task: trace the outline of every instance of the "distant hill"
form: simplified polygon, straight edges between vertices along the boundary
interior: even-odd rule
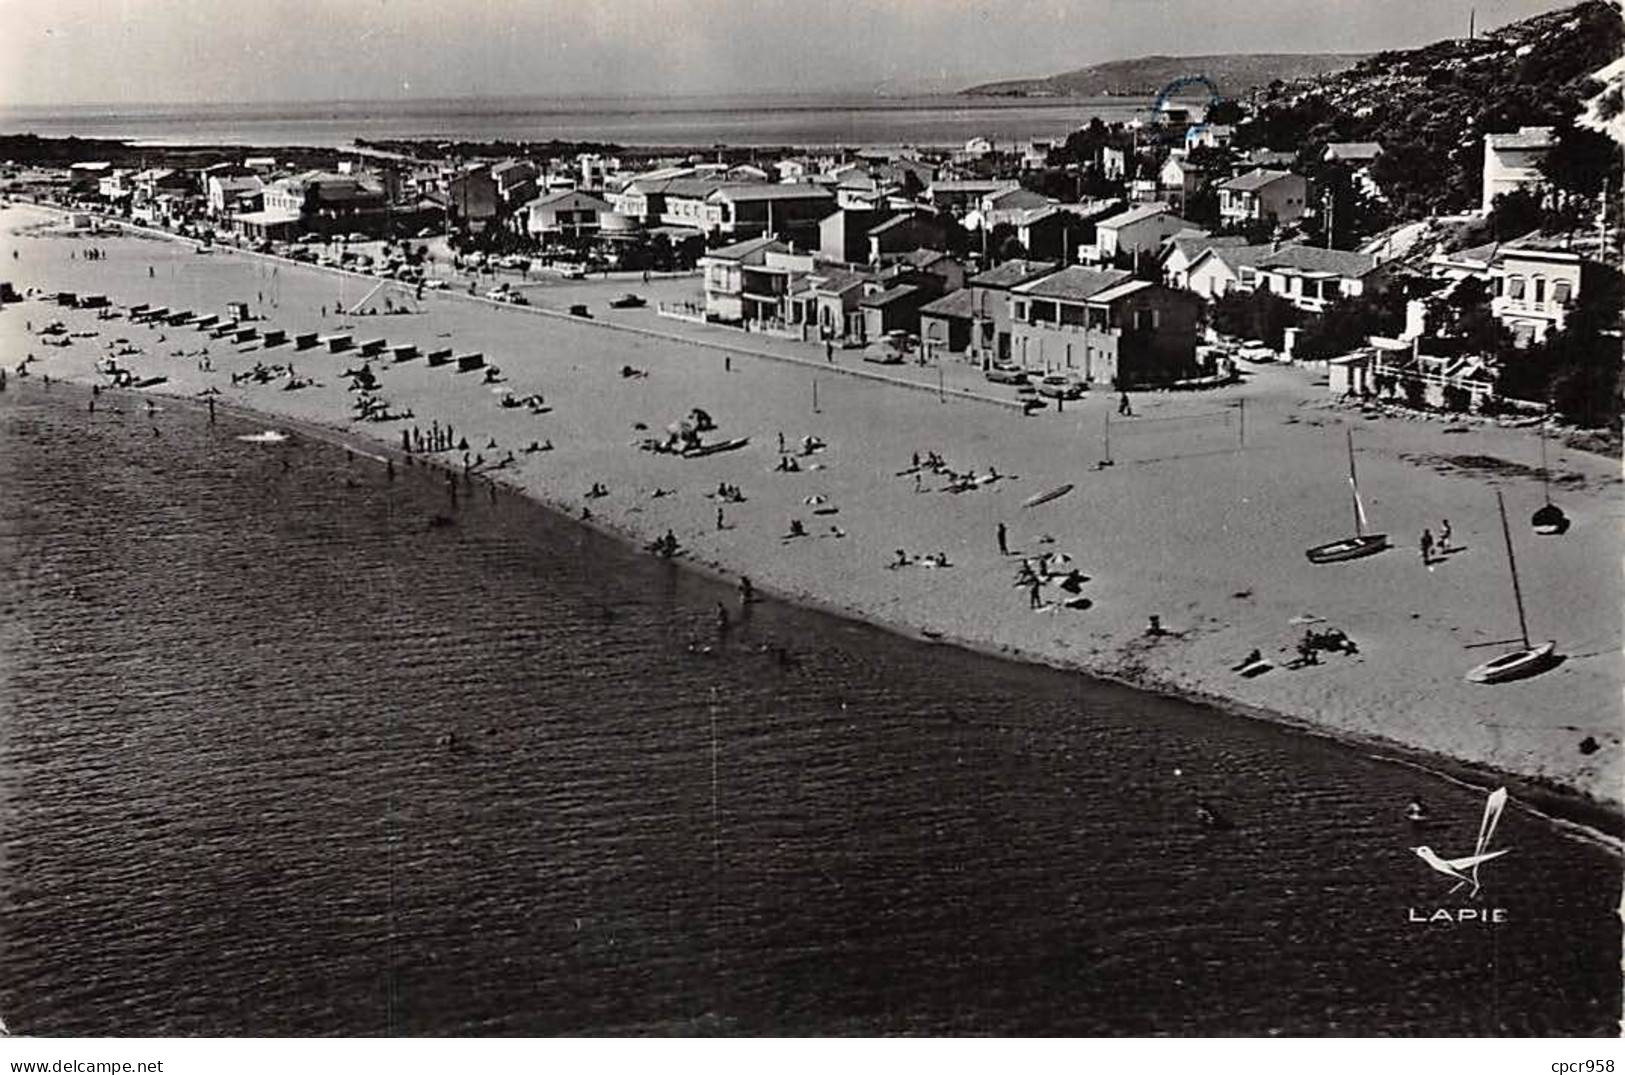
[[[1157,55],[1102,63],[1045,78],[986,83],[960,91],[967,96],[1064,96],[1071,97],[1126,96],[1153,96],[1180,78],[1203,75],[1225,96],[1236,97],[1277,80],[1286,81],[1315,77],[1351,67],[1369,54],[1318,53],[1262,53],[1178,57]]]

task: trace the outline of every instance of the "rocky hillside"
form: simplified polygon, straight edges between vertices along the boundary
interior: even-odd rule
[[[1300,150],[1313,157],[1329,141],[1377,141],[1386,148],[1378,179],[1399,208],[1412,214],[1470,208],[1479,202],[1483,134],[1533,125],[1562,125],[1575,119],[1601,88],[1591,76],[1619,58],[1625,39],[1619,4],[1613,0],[1587,0],[1572,7],[1514,23],[1471,40],[1447,40],[1414,50],[1378,53],[1340,74],[1271,86],[1257,100],[1254,115],[1237,130],[1239,146]]]
[[[1103,63],[1044,78],[996,82],[975,86],[961,92],[970,96],[1152,96],[1181,78],[1200,74],[1215,84],[1223,96],[1237,97],[1275,81],[1304,79],[1344,69],[1365,58],[1363,54],[1237,54],[1175,57],[1158,55]]]

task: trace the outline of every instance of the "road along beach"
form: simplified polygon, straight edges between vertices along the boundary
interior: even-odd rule
[[[1261,368],[1241,384],[1206,394],[1137,397],[1134,418],[1107,420],[1117,401],[1102,394],[1027,418],[1007,406],[889,385],[742,353],[771,344],[634,310],[599,317],[624,281],[548,288],[536,309],[500,308],[459,295],[428,294],[403,314],[346,314],[376,282],[281,261],[143,237],[76,237],[49,211],[15,206],[0,213],[0,276],[43,294],[0,310],[0,362],[11,377],[29,354],[28,375],[106,385],[109,356],[135,380],[166,378],[143,392],[230,404],[359,434],[395,450],[449,428],[449,450],[432,453],[463,491],[462,475],[506,483],[570,514],[643,543],[672,533],[682,558],[705,570],[748,575],[758,588],[915,634],[1209,700],[1365,742],[1388,743],[1574,791],[1618,812],[1621,800],[1621,581],[1616,562],[1622,486],[1614,462],[1572,451],[1553,452],[1559,498],[1575,524],[1563,537],[1540,537],[1522,523],[1542,500],[1533,433],[1364,416],[1331,406],[1304,370]],[[1529,680],[1486,687],[1461,677],[1519,631],[1491,482],[1506,494],[1532,635],[1557,639],[1564,663]],[[106,294],[117,311],[141,303],[210,316],[247,302],[253,328],[285,331],[284,345],[56,305],[57,291]],[[1352,426],[1366,511],[1397,547],[1359,561],[1317,566],[1302,550],[1351,533],[1345,431]],[[744,447],[697,457],[645,450],[699,407],[716,423],[701,443],[749,437]],[[1342,630],[1358,649],[1293,668],[1304,633]],[[1426,565],[1415,553],[1416,535],[1449,519],[1453,548]],[[376,415],[394,420],[360,420],[348,371],[368,364]],[[350,348],[295,348],[304,333],[350,338]],[[1251,677],[1233,671],[1255,649],[1271,667]],[[145,409],[145,402],[119,390],[102,404]],[[1029,508],[1023,502],[1070,483],[1071,491]],[[91,262],[70,255],[88,243],[108,254]],[[592,322],[561,314],[574,303],[588,304]],[[55,320],[67,330],[48,345],[39,332]],[[355,348],[379,338],[386,346],[365,358]],[[429,353],[450,349],[453,361],[430,366]],[[393,346],[418,349],[397,363]]]

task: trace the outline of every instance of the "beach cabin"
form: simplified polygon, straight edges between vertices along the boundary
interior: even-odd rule
[[[282,345],[287,342],[287,335],[285,330],[272,329],[268,329],[263,333],[262,342],[264,347],[268,348]]]
[[[60,306],[71,307],[78,305],[77,295],[73,292],[64,291],[60,292],[56,295],[56,301]]]
[[[194,321],[194,327],[200,331],[206,331],[211,329],[218,324],[219,320],[218,316],[213,314],[201,315]]]
[[[164,320],[168,317],[170,310],[167,306],[150,308],[144,312],[140,319],[146,322],[153,323]]]
[[[317,346],[319,339],[318,333],[313,332],[297,333],[294,339],[294,345],[296,350],[307,350]]]
[[[212,338],[223,339],[234,335],[238,327],[236,321],[222,323],[216,326],[211,333]]]
[[[430,351],[427,356],[427,363],[430,367],[445,365],[451,361],[452,355],[452,350],[447,348]]]
[[[482,353],[468,353],[457,357],[458,372],[468,372],[482,368],[485,364]]]
[[[106,295],[100,294],[90,294],[82,297],[79,301],[80,308],[103,308],[109,306],[109,301]]]
[[[324,339],[330,353],[339,353],[349,349],[353,345],[352,337],[347,334],[333,334]]]
[[[380,353],[386,348],[386,342],[383,338],[378,338],[362,342],[358,348],[359,354],[369,357]]]
[[[149,305],[144,303],[139,303],[127,307],[127,314],[130,319],[137,320],[144,316],[149,309]]]
[[[184,310],[172,313],[165,319],[170,326],[177,327],[181,327],[193,318],[193,312],[189,310]]]
[[[238,321],[245,321],[250,319],[249,305],[245,302],[233,302],[227,304],[226,313],[227,316]]]
[[[259,334],[257,328],[251,327],[241,327],[236,330],[234,334],[234,340],[238,343],[244,343],[255,339]]]
[[[398,363],[408,361],[418,356],[418,348],[414,345],[398,345],[392,349],[394,361]]]

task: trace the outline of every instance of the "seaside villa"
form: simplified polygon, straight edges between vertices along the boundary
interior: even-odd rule
[[[1128,271],[1071,266],[1013,288],[1010,293],[1012,359],[1027,368],[1047,371],[1075,371],[1085,382],[1123,387],[1169,380],[1194,370],[1201,301],[1192,294],[1134,278]]]

